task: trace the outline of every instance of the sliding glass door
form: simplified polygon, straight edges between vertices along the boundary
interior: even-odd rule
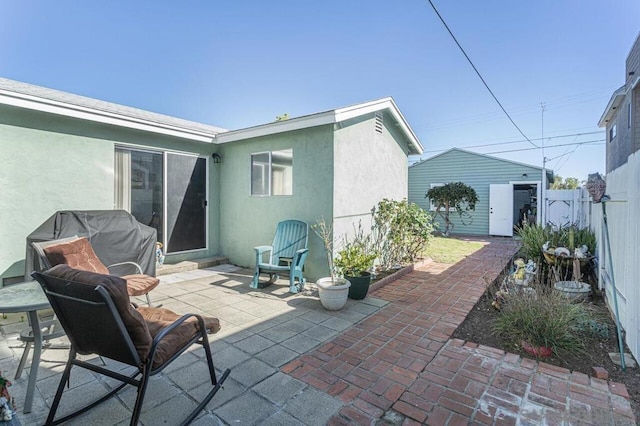
[[[117,148],[115,155],[115,208],[129,211],[139,222],[154,227],[158,233],[158,241],[163,243],[165,253],[172,253],[203,249],[207,247],[207,170],[206,159],[196,156],[165,152],[147,151],[124,148]]]

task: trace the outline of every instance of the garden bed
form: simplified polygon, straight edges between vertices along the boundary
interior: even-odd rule
[[[637,419],[640,419],[640,368],[628,368],[623,372],[621,368],[613,363],[608,354],[612,352],[619,352],[615,323],[601,295],[595,295],[588,298],[584,303],[598,315],[600,323],[606,327],[606,333],[602,333],[598,336],[590,335],[585,342],[586,351],[561,358],[554,355],[540,360],[547,363],[585,374],[593,375],[592,367],[596,366],[605,368],[609,374],[609,380],[624,384],[631,398],[631,406]],[[500,313],[492,306],[493,296],[497,290],[493,285],[481,298],[463,322],[454,333],[452,337],[518,354],[523,357],[535,359],[521,347],[506,343],[491,331],[491,326]],[[625,344],[625,352],[630,353]]]

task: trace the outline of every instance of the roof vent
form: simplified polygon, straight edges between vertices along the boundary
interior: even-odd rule
[[[383,113],[379,111],[378,111],[376,112],[375,113],[375,132],[379,134],[383,134]]]

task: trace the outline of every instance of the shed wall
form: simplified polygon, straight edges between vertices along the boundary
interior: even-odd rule
[[[491,184],[506,184],[513,181],[539,181],[543,178],[541,170],[536,168],[462,151],[454,150],[409,166],[408,200],[417,204],[431,214],[429,200],[425,196],[432,183],[462,182],[475,190],[479,199],[474,212],[470,212],[473,217],[473,222],[469,225],[463,225],[455,214],[451,216],[454,223],[454,234],[489,235],[489,189]],[[443,225],[441,218],[437,218],[438,222]]]

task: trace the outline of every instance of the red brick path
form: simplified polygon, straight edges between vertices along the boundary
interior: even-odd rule
[[[341,400],[346,405],[330,422],[335,425],[350,424],[372,425],[389,411],[404,415],[404,424],[463,425],[559,424],[564,421],[577,424],[635,424],[624,385],[604,381],[543,363],[538,363],[496,349],[449,339],[452,334],[484,292],[487,285],[497,277],[517,250],[517,244],[509,239],[490,239],[485,247],[464,260],[454,265],[428,264],[373,292],[372,296],[392,302],[370,317],[323,345],[282,367],[282,371]]]

